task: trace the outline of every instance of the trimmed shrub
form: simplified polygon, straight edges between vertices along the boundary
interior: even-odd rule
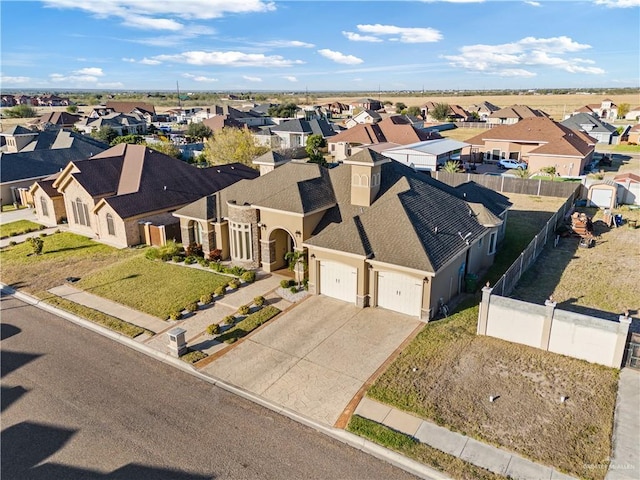
[[[225,343],[230,344],[234,343],[238,340],[237,339],[236,337],[232,337],[225,339]]]
[[[15,241],[10,241],[9,244],[9,246],[13,246],[17,245],[17,242]]]
[[[241,279],[247,283],[251,283],[255,282],[256,278],[256,273],[253,271],[246,271],[241,275]]]
[[[57,229],[53,232],[56,234],[61,233],[61,230],[59,229]]]
[[[247,316],[236,325],[232,327],[218,337],[217,339],[226,343],[232,343],[248,334],[255,329],[280,313],[280,310],[273,306],[266,306],[266,307]]]
[[[175,255],[177,256],[173,256],[172,259],[173,262],[179,263],[183,261],[183,257],[179,256]]]
[[[308,291],[308,279],[304,279],[302,283],[303,289],[306,291]]]
[[[38,237],[31,237],[27,239],[27,240],[31,246],[33,251],[34,256],[35,255],[40,255],[42,252],[44,244],[44,240],[42,238]]]
[[[184,262],[186,265],[190,265],[196,263],[196,258],[193,256],[187,256],[184,261]]]
[[[212,261],[218,262],[222,260],[222,253],[221,249],[215,249],[209,253],[209,260]]]
[[[236,319],[234,315],[228,315],[223,319],[223,323],[224,323],[227,325],[232,325],[235,323]]]
[[[44,225],[39,225],[38,229],[41,230],[48,228]]]
[[[295,286],[291,286],[290,288],[290,292],[294,294],[298,293],[298,288]]]
[[[153,247],[148,249],[145,253],[145,258],[149,259],[150,260],[155,260],[159,258],[159,253],[157,248]]]
[[[290,287],[292,283],[292,281],[287,279],[284,279],[280,281],[280,286],[285,289]]]
[[[217,296],[224,296],[226,292],[225,286],[220,286],[215,289],[214,294]]]
[[[194,364],[195,363],[209,356],[208,355],[208,354],[199,350],[191,350],[185,354],[180,357],[180,359],[188,363]]]
[[[203,294],[200,298],[200,302],[205,305],[208,304],[212,303],[213,299],[213,295],[210,293],[208,294]]]
[[[198,306],[197,302],[191,302],[185,306],[185,310],[192,313],[198,310]]]
[[[238,280],[234,279],[232,280],[230,280],[227,285],[230,289],[234,290],[239,288],[240,284],[239,284]]]
[[[215,335],[219,333],[220,331],[220,327],[219,325],[214,323],[214,324],[209,325],[206,330],[207,334],[211,335]]]
[[[229,273],[236,276],[240,276],[247,271],[243,268],[238,266],[235,266],[228,270],[228,274]]]
[[[202,245],[195,243],[196,242],[190,244],[185,248],[185,252],[187,256],[199,257],[203,257],[203,254]]]
[[[263,306],[265,302],[265,298],[262,296],[258,296],[254,298],[253,302],[257,307],[261,307]]]
[[[169,314],[169,319],[174,320],[181,320],[183,316],[181,312],[176,311]]]
[[[203,258],[200,258],[197,260],[200,265],[204,267],[208,267],[209,265],[209,261]]]
[[[19,235],[18,234],[18,232],[13,231],[9,233],[10,238],[11,237]]]
[[[214,261],[209,263],[209,267],[213,270],[217,272],[221,272],[225,269],[224,268],[218,261]]]
[[[240,307],[238,311],[239,314],[245,316],[249,314],[250,312],[250,308],[248,305],[244,305]]]
[[[47,233],[43,233],[45,232],[39,234],[40,239],[41,238],[45,238],[47,235]]]
[[[157,248],[158,252],[158,257],[164,261],[171,260],[175,256],[182,256],[183,252],[182,246],[176,242],[172,240],[170,240],[163,246]]]

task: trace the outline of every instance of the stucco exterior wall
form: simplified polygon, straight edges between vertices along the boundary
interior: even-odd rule
[[[70,232],[93,237],[97,235],[97,221],[94,214],[91,213],[95,205],[94,199],[79,185],[75,179],[72,179],[67,186],[63,190],[65,209],[67,213],[67,218]],[[89,216],[89,226],[79,224],[74,217],[72,203],[76,198],[80,198],[83,203],[87,205]]]
[[[15,200],[11,189],[18,188],[29,188],[33,185],[35,181],[40,180],[39,179],[28,179],[12,182],[7,182],[0,184],[0,200],[2,205],[10,205],[16,201],[20,202],[20,196],[17,191]]]
[[[66,212],[64,204],[64,200],[62,196],[59,196],[52,199],[42,189],[38,188],[34,194],[34,209],[35,207],[37,221],[48,226],[54,226],[62,222],[62,220],[66,218]],[[46,202],[48,215],[47,216],[43,215],[41,203],[41,198]]]
[[[251,268],[256,268],[260,266],[260,230],[257,226],[258,218],[258,211],[251,206],[239,205],[228,203],[228,221],[233,222],[251,225],[251,247],[252,259],[249,261],[235,261],[246,267]],[[229,233],[231,233],[231,229],[229,229]]]
[[[464,275],[460,275],[460,271],[462,264],[466,262],[466,251],[457,256],[449,265],[437,272],[431,283],[431,290],[429,302],[429,307],[431,310],[431,318],[437,313],[439,305],[439,299],[442,298],[445,303],[447,302],[464,288]]]
[[[309,292],[313,294],[320,294],[320,261],[331,261],[348,265],[357,269],[357,299],[356,304],[361,307],[368,306],[370,301],[369,294],[369,270],[365,262],[365,257],[344,254],[340,252],[335,252],[322,250],[312,247],[308,247],[308,271],[309,279],[308,284]]]
[[[582,173],[591,156],[579,158],[577,157],[550,156],[538,155],[530,155],[528,162],[528,170],[533,173],[541,170],[546,167],[555,167],[557,173],[563,176],[576,176]]]

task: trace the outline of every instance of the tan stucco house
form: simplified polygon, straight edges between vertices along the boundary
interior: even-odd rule
[[[169,213],[204,196],[217,191],[243,179],[255,178],[258,174],[256,170],[240,164],[231,164],[201,169],[141,145],[120,144],[88,159],[71,162],[56,176],[35,183],[31,188],[38,221],[48,225],[67,221],[71,232],[96,238],[105,243],[119,247],[125,247],[143,243],[160,245],[173,238],[180,239],[178,220]]]
[[[362,307],[377,306],[429,320],[437,311],[440,299],[445,302],[460,292],[467,274],[478,274],[492,264],[498,244],[503,237],[507,211],[511,204],[504,196],[470,182],[453,188],[366,148],[332,170],[310,163],[288,162],[253,180],[244,180],[174,212],[180,219],[183,243],[201,240],[205,252],[219,250],[220,257],[248,267],[261,267],[269,273],[286,267],[285,254],[298,250],[306,253],[309,291],[340,299]]]

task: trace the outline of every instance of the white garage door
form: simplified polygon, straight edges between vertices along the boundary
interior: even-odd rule
[[[423,282],[419,279],[399,273],[385,272],[378,272],[378,293],[377,305],[384,308],[406,314],[419,317],[421,313],[423,286]]]
[[[357,285],[357,269],[353,267],[340,263],[325,261],[320,261],[320,293],[328,296],[352,303],[356,303]]]
[[[597,189],[592,189],[591,204],[597,206],[601,208],[611,208],[611,204],[613,193],[613,191],[609,189]]]

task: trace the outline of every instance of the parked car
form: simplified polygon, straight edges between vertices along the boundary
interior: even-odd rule
[[[499,168],[506,169],[527,169],[527,164],[523,162],[516,161],[516,160],[507,159],[503,159],[498,162],[498,164]]]

